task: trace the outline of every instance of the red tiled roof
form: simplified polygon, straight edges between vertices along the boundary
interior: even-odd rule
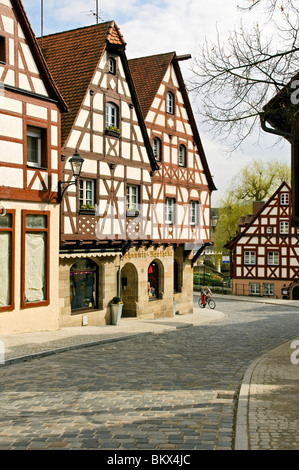
[[[139,58],[129,60],[128,62],[140,104],[143,116],[145,118],[152,104],[161,83],[168,68],[176,54],[174,52],[162,54]]]
[[[61,143],[63,144],[67,138],[75,121],[76,117],[97,67],[108,43],[125,45],[124,40],[116,24],[112,21],[108,22],[54,34],[38,39],[47,63],[57,85],[65,99],[69,108],[69,113],[62,116],[62,130]]]

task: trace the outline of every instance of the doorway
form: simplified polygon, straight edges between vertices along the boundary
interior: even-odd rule
[[[293,288],[293,297],[292,295],[293,300],[299,300],[299,286],[297,286]]]
[[[122,316],[127,317],[137,317],[138,290],[138,274],[136,269],[134,265],[130,263],[124,265],[121,271],[121,285],[122,291],[123,311]]]

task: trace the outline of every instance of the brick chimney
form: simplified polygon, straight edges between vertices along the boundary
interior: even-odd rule
[[[253,202],[253,215],[256,215],[262,208],[265,204],[265,202],[263,201],[257,201]]]

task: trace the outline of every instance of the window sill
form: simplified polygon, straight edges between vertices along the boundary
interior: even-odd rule
[[[41,166],[37,165],[32,165],[34,164],[27,163],[27,168],[33,169],[37,170],[48,171],[48,168],[46,167]]]
[[[0,309],[0,313],[6,312],[10,311],[9,312],[14,310],[14,306],[4,306],[6,307],[1,307]]]
[[[87,307],[79,309],[71,310],[71,314],[72,316],[77,315],[83,314],[85,313],[89,313],[97,311],[99,311],[103,310],[97,307]]]
[[[79,215],[93,215],[94,217],[95,213],[95,210],[89,209],[80,209],[79,211]]]
[[[119,138],[120,137],[120,133],[119,131],[115,131],[107,129],[105,131],[106,136],[107,135],[112,136],[116,138]]]
[[[23,309],[39,307],[45,306],[49,306],[50,304],[51,303],[47,300],[43,301],[35,302],[22,302],[21,308]]]
[[[139,216],[140,215],[139,211],[126,211],[126,217],[129,218],[134,218]]]

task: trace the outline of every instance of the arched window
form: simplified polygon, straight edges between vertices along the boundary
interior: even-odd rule
[[[154,137],[152,142],[153,152],[154,155],[157,161],[161,161],[161,150],[162,148],[161,141],[158,137]]]
[[[148,290],[149,300],[153,300],[159,297],[159,267],[157,263],[156,262],[152,262],[149,267],[148,270]]]
[[[115,58],[111,57],[109,59],[109,73],[115,74],[116,72],[116,62]]]
[[[70,268],[70,293],[71,309],[72,311],[85,309],[97,308],[97,287],[98,267],[96,263],[89,259],[80,259]]]
[[[186,159],[187,151],[185,146],[181,144],[179,147],[179,166],[181,166],[185,167],[186,165]]]
[[[174,114],[174,97],[173,93],[169,92],[167,92],[166,97],[166,112],[172,114]]]
[[[106,129],[114,130],[118,130],[118,106],[113,103],[107,103],[106,106]]]

